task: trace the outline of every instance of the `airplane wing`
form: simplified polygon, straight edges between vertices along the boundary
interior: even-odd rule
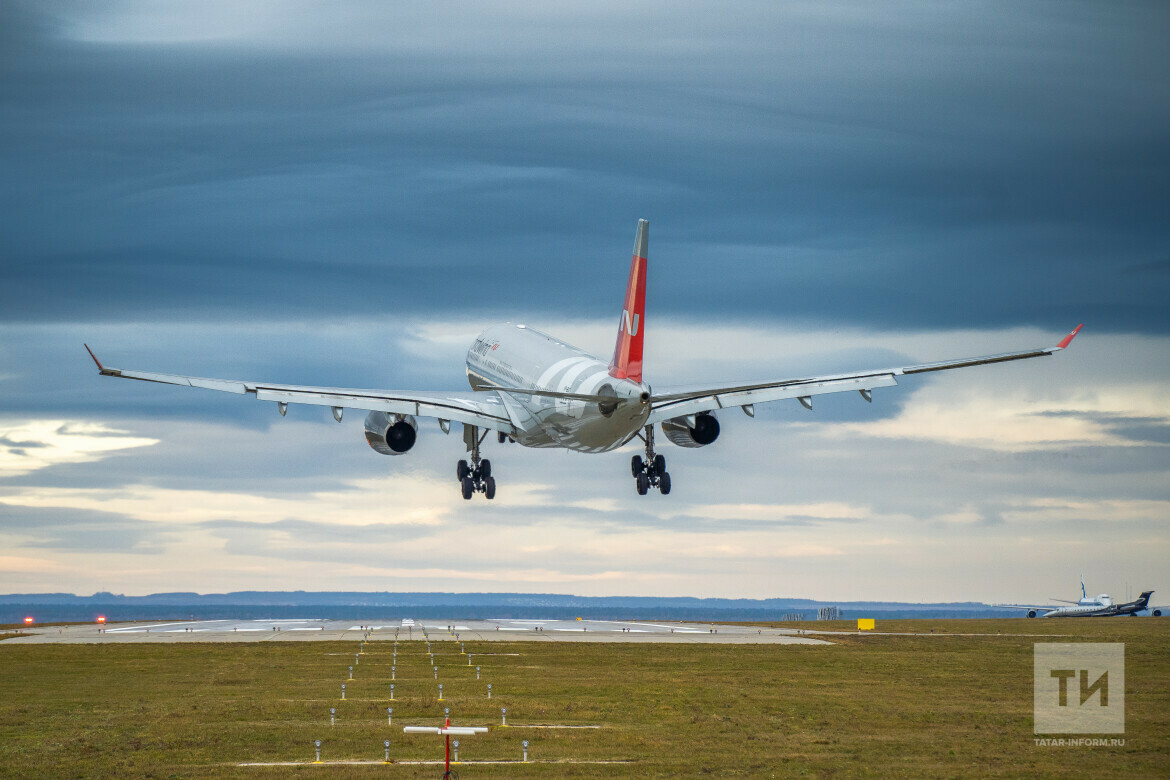
[[[1014,609],[1029,611],[1034,611],[1041,614],[1045,614],[1060,609],[1060,607],[1051,605],[1029,605],[1007,604],[987,604],[987,606],[995,608]]]
[[[672,392],[654,393],[648,424],[655,424],[673,418],[733,407],[744,407],[749,415],[754,414],[753,404],[795,398],[807,408],[812,409],[812,396],[849,391],[859,392],[866,401],[870,401],[873,388],[897,386],[897,376],[947,370],[1051,355],[1066,348],[1081,329],[1081,323],[1055,346],[1016,352],[845,374],[784,380],[754,384]]]
[[[514,428],[502,401],[496,393],[456,392],[452,393],[409,391],[405,392],[285,385],[239,380],[215,379],[110,368],[103,366],[86,344],[87,350],[97,366],[101,375],[150,382],[207,389],[244,395],[253,394],[257,400],[333,407],[339,419],[341,409],[353,409],[437,418],[515,434]]]

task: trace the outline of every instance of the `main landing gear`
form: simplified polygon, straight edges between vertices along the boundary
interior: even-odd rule
[[[631,460],[631,472],[635,479],[638,495],[646,495],[651,487],[656,487],[663,496],[669,494],[671,489],[671,478],[666,469],[665,457],[654,452],[654,431],[653,426],[646,426],[644,435],[639,435],[645,443],[645,459],[635,454]]]
[[[480,436],[477,427],[464,425],[464,439],[471,456],[470,465],[467,460],[459,460],[457,464],[457,477],[461,485],[463,499],[470,500],[475,492],[482,492],[488,500],[494,499],[496,492],[496,484],[491,471],[491,462],[487,459],[481,459],[480,455],[479,446],[487,434],[487,430]]]

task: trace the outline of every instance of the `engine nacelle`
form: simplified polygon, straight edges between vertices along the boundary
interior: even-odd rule
[[[664,434],[671,442],[680,447],[695,448],[711,444],[719,437],[720,427],[717,420],[711,413],[703,413],[690,417],[680,417],[667,420],[661,423],[661,427]]]
[[[1156,608],[1151,611],[1151,615],[1155,617],[1159,617],[1162,616],[1162,610]]]
[[[417,424],[414,416],[390,414],[380,411],[372,411],[367,415],[364,426],[365,438],[373,450],[384,455],[400,455],[409,451],[415,444],[417,437]]]
[[[1027,619],[1028,618],[1034,618],[1038,615],[1036,610],[1028,610],[1026,614]]]

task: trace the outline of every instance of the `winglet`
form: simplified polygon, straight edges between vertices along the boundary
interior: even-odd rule
[[[100,372],[106,371],[87,344],[83,344],[90,356],[93,360],[97,366]]]
[[[1066,349],[1084,325],[1080,324],[1072,331],[1057,345],[1056,349]]]

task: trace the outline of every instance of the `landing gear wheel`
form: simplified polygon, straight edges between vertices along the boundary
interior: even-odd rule
[[[658,487],[662,495],[669,495],[671,488],[671,481],[669,473],[664,472],[660,474]]]
[[[644,463],[641,457],[637,455],[634,455],[631,460],[631,474],[636,478],[644,471]]]
[[[457,465],[457,476],[460,483],[461,493],[465,500],[470,500],[476,492],[483,492],[489,501],[495,497],[496,483],[492,475],[491,461],[480,457],[480,446],[487,435],[486,430],[481,436],[478,427],[464,425],[464,441],[471,460],[458,460]],[[500,442],[505,440],[504,434],[500,434]]]
[[[666,464],[665,457],[660,454],[654,456],[653,461],[653,468],[655,473],[661,476],[666,473]]]
[[[650,484],[648,476],[644,473],[639,473],[636,479],[636,487],[639,495],[646,495],[648,492]]]

